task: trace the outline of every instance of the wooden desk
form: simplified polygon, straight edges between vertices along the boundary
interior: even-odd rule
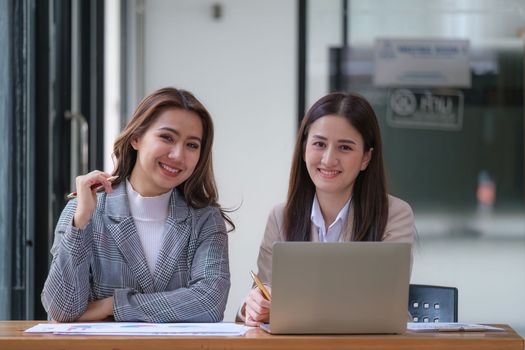
[[[437,350],[441,349],[454,350],[470,349],[475,350],[524,350],[524,339],[515,333],[508,325],[498,325],[494,326],[505,328],[505,332],[438,333],[414,333],[408,332],[403,335],[348,335],[318,336],[314,335],[304,336],[280,336],[270,335],[259,329],[250,330],[244,337],[188,337],[98,336],[63,335],[41,334],[25,334],[24,330],[44,321],[0,321],[0,350],[19,349],[44,350],[67,349],[79,350],[86,349],[92,350],[113,349],[117,350],[148,349],[269,349],[275,350],[334,349],[388,349]]]

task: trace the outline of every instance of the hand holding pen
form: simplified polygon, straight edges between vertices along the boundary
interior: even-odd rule
[[[102,184],[98,183],[97,183],[93,185],[92,184],[90,188],[96,192],[101,192],[105,190],[105,188]],[[79,194],[75,191],[70,193],[65,197],[68,199],[72,199],[77,197],[78,195]],[[112,176],[108,178],[106,179],[111,183],[119,177],[117,176]]]
[[[271,297],[271,288],[268,286],[263,284],[257,276],[252,271],[251,273],[252,277],[257,287],[252,289],[248,295],[245,306],[245,324],[249,326],[257,326],[261,323],[268,322],[270,313]]]
[[[257,275],[252,271],[250,271],[251,276],[253,280],[264,296],[268,301],[271,301],[271,297],[270,292],[266,289],[265,285],[261,282]]]
[[[68,197],[72,197],[76,196],[77,200],[77,205],[74,217],[73,226],[83,229],[87,225],[91,218],[96,206],[96,192],[103,190],[108,193],[112,193],[112,186],[111,182],[117,178],[101,171],[96,170],[84,175],[76,177],[76,192],[71,193]]]

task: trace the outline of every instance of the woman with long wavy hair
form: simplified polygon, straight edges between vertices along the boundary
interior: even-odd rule
[[[217,202],[217,191],[213,173],[211,152],[213,140],[213,126],[211,118],[204,106],[190,92],[173,88],[163,88],[142,99],[126,127],[114,143],[115,170],[112,175],[96,170],[76,178],[77,197],[67,204],[59,219],[51,252],[53,256],[51,267],[41,296],[44,307],[52,319],[60,322],[101,320],[111,317],[118,321],[178,322],[216,322],[222,320],[230,285],[226,221],[233,229],[234,225]],[[97,187],[103,187],[104,192],[97,193]]]
[[[356,94],[337,92],[326,95],[315,102],[303,119],[297,136],[291,169],[288,194],[286,202],[275,207],[270,213],[258,257],[258,275],[271,294],[272,248],[275,241],[314,241],[327,242],[350,241],[383,241],[414,242],[414,217],[410,207],[406,202],[387,194],[381,137],[378,122],[372,107],[364,98]],[[254,326],[269,320],[270,302],[262,294],[258,287],[254,286],[246,298],[238,313],[238,319],[244,320],[247,325]]]

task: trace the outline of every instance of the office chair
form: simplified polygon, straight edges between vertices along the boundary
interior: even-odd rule
[[[409,311],[412,317],[412,322],[458,322],[458,289],[454,287],[449,287],[426,285],[410,284],[409,289]]]

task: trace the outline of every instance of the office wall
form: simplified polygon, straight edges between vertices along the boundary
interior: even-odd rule
[[[287,189],[288,173],[296,127],[296,2],[275,0],[265,1],[226,0],[218,2],[222,5],[222,18],[212,18],[212,5],[215,1],[197,0],[155,0],[145,2],[145,93],[164,86],[175,86],[190,90],[205,104],[214,119],[216,131],[213,157],[221,204],[226,207],[239,209],[231,214],[238,228],[230,235],[230,265],[232,276],[232,285],[225,320],[233,320],[237,307],[251,285],[249,270],[256,268],[256,257],[268,214],[272,206],[284,200]]]
[[[485,323],[500,323],[509,324],[524,337],[525,327],[524,321],[525,303],[523,299],[525,283],[525,241],[520,237],[511,238],[499,237],[500,231],[494,231],[494,235],[476,239],[462,238],[448,239],[444,238],[423,236],[416,249],[412,274],[413,283],[453,286],[458,287],[459,301],[458,315],[461,322]],[[417,221],[422,223],[424,219]]]

